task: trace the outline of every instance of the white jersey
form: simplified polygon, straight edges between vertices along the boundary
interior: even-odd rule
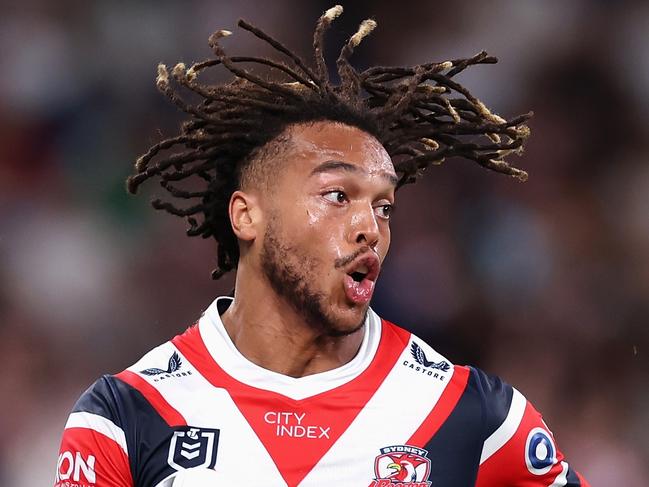
[[[147,353],[141,360],[121,373],[101,378],[80,398],[67,422],[58,462],[56,485],[60,487],[167,487],[178,473],[197,468],[213,470],[219,485],[321,487],[325,485],[387,487],[467,486],[508,485],[543,486],[588,485],[566,463],[554,443],[554,438],[532,406],[514,388],[474,368],[456,366],[413,335],[369,311],[359,352],[350,362],[334,370],[295,379],[259,367],[242,356],[231,341],[219,316],[231,298],[218,298],[195,324],[181,335]]]

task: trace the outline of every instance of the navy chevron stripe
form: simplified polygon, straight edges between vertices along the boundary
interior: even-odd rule
[[[149,487],[157,484],[165,478],[176,471],[167,464],[167,458],[170,441],[174,431],[164,420],[139,391],[117,378],[111,378],[111,384],[119,400],[118,405],[122,418],[128,418],[125,430],[128,445],[136,454],[131,456],[131,466],[135,487]]]
[[[109,383],[112,377],[105,375],[99,379],[84,392],[74,406],[71,412],[85,412],[98,415],[110,420],[119,426],[121,426],[119,422],[119,413],[116,406],[115,397]]]
[[[139,391],[113,376],[105,375],[98,380],[82,395],[73,408],[73,412],[86,412],[96,414],[111,420],[124,431],[127,443],[131,473],[136,487],[152,487],[176,471],[167,464],[167,458],[170,441],[173,431]]]
[[[511,406],[513,395],[513,388],[507,383],[498,377],[489,375],[479,369],[472,367],[472,374],[475,378],[475,384],[479,391],[484,401],[485,420],[483,440],[487,438],[500,427],[507,417]]]
[[[571,486],[578,487],[582,485],[576,473],[573,469],[569,467],[567,475],[567,482],[566,486]]]
[[[433,486],[438,485],[446,487],[473,487],[477,477],[478,466],[482,448],[482,435],[484,424],[481,390],[478,384],[479,380],[473,368],[467,386],[464,393],[446,421],[424,447],[429,453],[429,458],[433,459],[430,478]]]

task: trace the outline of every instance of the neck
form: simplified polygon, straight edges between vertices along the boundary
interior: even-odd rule
[[[272,290],[263,276],[258,273],[248,276],[244,268],[240,268],[237,274],[234,301],[221,317],[226,330],[239,352],[252,362],[268,370],[293,377],[301,377],[327,371],[339,367],[352,360],[360,348],[364,333],[364,327],[350,335],[342,336],[330,336],[306,322],[302,316]]]

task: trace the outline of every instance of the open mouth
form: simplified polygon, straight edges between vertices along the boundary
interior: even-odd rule
[[[358,258],[349,265],[346,272],[356,282],[360,282],[366,279],[373,281],[375,281],[378,276],[380,269],[380,263],[378,257],[372,253],[366,253]]]
[[[347,269],[345,280],[345,291],[348,299],[354,303],[363,304],[368,303],[373,294],[374,286],[380,270],[380,262],[377,256],[371,252],[356,259]]]
[[[355,282],[361,282],[366,276],[368,272],[359,270],[359,271],[352,272],[350,275]]]

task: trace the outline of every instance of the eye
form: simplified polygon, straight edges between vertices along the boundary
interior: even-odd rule
[[[376,215],[380,218],[387,219],[385,220],[389,219],[393,211],[394,207],[392,204],[383,204],[376,207],[375,206],[375,211]]]
[[[348,201],[347,195],[343,191],[337,190],[326,192],[323,196],[325,199],[333,203],[341,204]]]

